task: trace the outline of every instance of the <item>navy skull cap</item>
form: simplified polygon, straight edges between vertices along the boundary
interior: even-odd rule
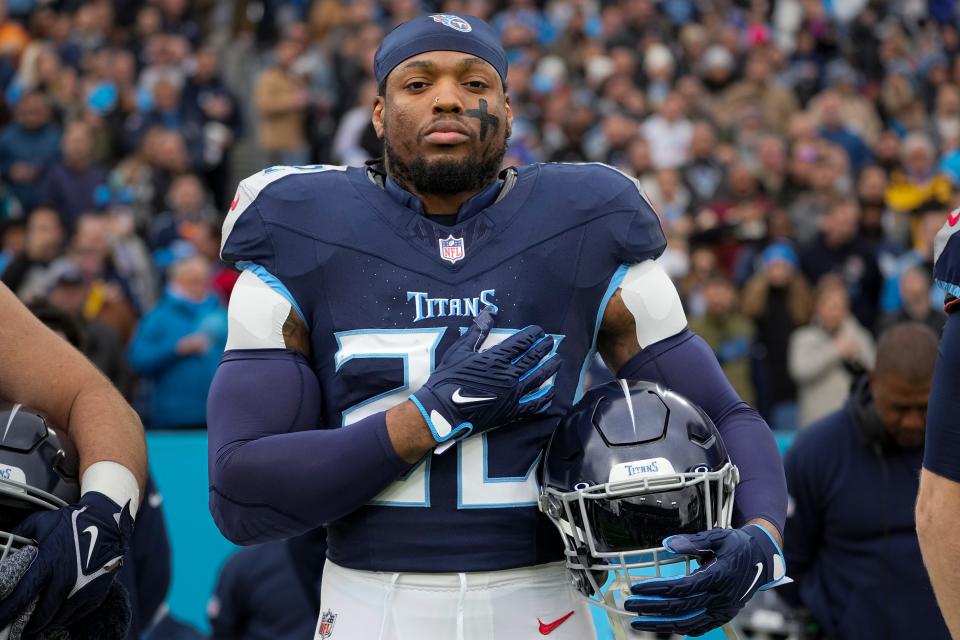
[[[404,60],[429,51],[456,51],[474,55],[489,63],[505,82],[507,73],[507,58],[498,36],[491,26],[478,17],[467,15],[443,14],[433,14],[415,18],[398,26],[385,36],[375,55],[374,69],[377,82],[382,83],[390,72]]]

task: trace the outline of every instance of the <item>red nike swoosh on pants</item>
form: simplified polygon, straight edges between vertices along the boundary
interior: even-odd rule
[[[558,619],[549,623],[544,623],[538,618],[537,620],[539,624],[539,631],[541,635],[547,635],[551,633],[572,616],[574,615],[575,611],[570,611],[569,613]]]

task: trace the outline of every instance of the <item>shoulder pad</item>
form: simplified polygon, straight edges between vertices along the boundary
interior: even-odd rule
[[[283,210],[276,207],[257,207],[256,215],[245,214],[255,203],[260,204],[267,195],[283,200],[283,191],[289,189],[296,191],[302,190],[303,184],[296,180],[283,180],[290,177],[329,172],[337,172],[330,175],[341,175],[348,167],[329,165],[308,165],[304,166],[276,166],[267,168],[242,180],[238,188],[223,225],[221,245],[221,256],[225,261],[234,262],[241,260],[262,260],[270,250],[264,228],[264,218],[272,218],[283,214]]]

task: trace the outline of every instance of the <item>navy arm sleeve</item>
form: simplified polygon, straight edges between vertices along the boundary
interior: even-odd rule
[[[741,400],[724,375],[712,350],[699,336],[687,329],[677,334],[648,346],[626,363],[618,372],[620,378],[647,380],[660,383],[682,395],[702,408],[717,426],[732,461],[741,472],[734,508],[734,526],[741,526],[752,519],[761,518],[773,524],[782,533],[786,518],[787,492],[782,460],[774,438],[767,424],[753,408]],[[694,370],[698,375],[689,375]]]
[[[217,526],[226,537],[237,544],[251,544],[298,535],[346,515],[371,499],[411,467],[396,454],[389,439],[384,413],[378,413],[345,428],[318,430],[321,392],[316,377],[303,355],[289,349],[267,350],[232,350],[224,354],[211,387],[208,400],[208,466],[210,482],[210,509]]]
[[[929,471],[955,482],[960,482],[960,421],[957,417],[960,413],[960,343],[960,313],[954,312],[947,317],[938,349],[938,354],[928,406],[923,467]]]

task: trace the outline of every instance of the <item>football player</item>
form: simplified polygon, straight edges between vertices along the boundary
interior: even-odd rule
[[[230,301],[228,345],[208,398],[210,508],[223,534],[241,545],[287,537],[327,524],[329,546],[322,584],[318,637],[395,638],[594,637],[590,615],[564,574],[561,545],[538,508],[537,466],[557,421],[584,392],[586,373],[597,350],[620,377],[655,380],[684,394],[713,418],[741,475],[734,525],[708,542],[719,559],[749,557],[762,548],[761,576],[771,574],[785,514],[786,494],[781,460],[767,425],[732,391],[709,347],[688,330],[678,293],[656,261],[666,243],[657,216],[633,179],[601,164],[549,164],[500,169],[512,125],[505,52],[491,27],[475,17],[439,13],[410,20],[386,35],[374,58],[379,90],[373,109],[373,125],[386,146],[383,161],[364,168],[318,166],[269,168],[242,181],[224,225],[222,256],[243,270]],[[756,565],[718,561],[708,585],[691,577],[658,587],[660,596],[675,603],[648,628],[682,627],[705,603],[687,596],[705,589],[738,607],[736,587],[757,573]]]
[[[955,313],[960,309],[960,241],[956,233],[960,226],[960,209],[950,212],[943,226],[936,236],[934,276],[936,284],[946,292],[945,310],[948,315],[941,338],[928,406],[924,454],[916,516],[917,528],[922,555],[942,613],[952,635],[960,638],[960,540],[957,535],[960,524],[960,458],[957,453],[960,442],[960,403],[956,391],[960,382],[960,314]]]
[[[114,587],[116,572],[129,541],[146,473],[146,445],[140,419],[109,382],[81,354],[40,323],[5,286],[0,287],[0,371],[0,397],[14,399],[47,415],[54,424],[62,425],[79,452],[80,496],[76,503],[30,515],[13,530],[20,538],[33,540],[41,551],[13,588],[0,599],[0,629],[31,610],[25,632],[28,636],[70,627],[99,607]],[[15,480],[20,477],[15,468],[7,468],[3,474]],[[8,418],[5,429],[10,432],[11,422]]]

